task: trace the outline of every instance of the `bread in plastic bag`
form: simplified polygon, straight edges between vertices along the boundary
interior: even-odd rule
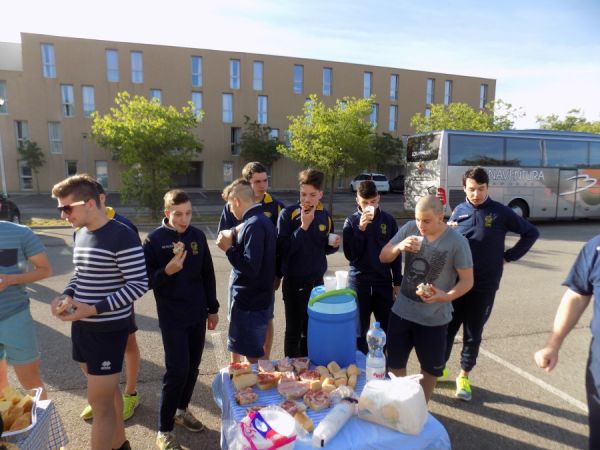
[[[396,377],[390,373],[391,380],[371,380],[365,386],[359,399],[358,408],[358,418],[382,425],[407,434],[416,435],[420,433],[427,419],[428,410],[423,390],[419,382],[422,375],[403,377]]]

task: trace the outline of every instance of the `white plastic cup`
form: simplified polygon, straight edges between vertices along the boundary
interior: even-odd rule
[[[372,217],[374,217],[375,209],[376,208],[372,205],[369,205],[365,207],[364,212]]]
[[[336,284],[336,288],[339,289],[347,289],[348,271],[335,271]]]
[[[328,244],[331,246],[333,246],[336,242],[339,236],[340,235],[338,235],[334,233],[329,233],[328,238]]]
[[[337,284],[337,280],[335,276],[328,276],[324,277],[324,282],[325,290],[327,291],[331,291],[336,289]]]
[[[420,251],[423,241],[424,237],[422,236],[413,236],[416,238],[417,242],[417,252]]]

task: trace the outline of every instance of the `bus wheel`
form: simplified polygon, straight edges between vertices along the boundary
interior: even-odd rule
[[[524,201],[520,200],[512,200],[514,201],[510,202],[508,206],[519,216],[523,218],[528,218],[529,214],[529,209],[527,205]]]

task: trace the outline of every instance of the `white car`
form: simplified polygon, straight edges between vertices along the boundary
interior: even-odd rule
[[[388,179],[384,174],[374,173],[362,173],[357,175],[350,184],[350,188],[351,192],[356,192],[358,186],[361,181],[369,180],[373,180],[379,193],[388,193],[390,190],[390,185]]]

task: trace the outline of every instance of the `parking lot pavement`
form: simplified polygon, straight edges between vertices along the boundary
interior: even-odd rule
[[[454,449],[578,449],[587,447],[587,416],[585,412],[584,372],[590,337],[588,325],[592,312],[588,310],[565,344],[558,367],[550,374],[536,368],[532,355],[545,341],[550,330],[557,305],[564,290],[560,285],[583,243],[599,231],[596,222],[540,224],[541,238],[523,261],[506,265],[505,273],[492,315],[486,329],[478,363],[472,374],[473,402],[465,403],[454,399],[454,378],[458,374],[460,341],[456,341],[449,365],[450,381],[438,384],[429,409],[447,427]],[[29,286],[32,313],[38,324],[42,358],[42,371],[52,399],[56,402],[71,441],[68,449],[89,449],[90,425],[77,417],[86,403],[84,378],[71,358],[69,326],[53,318],[49,312],[49,302],[66,284],[72,270],[70,242],[73,231],[66,229],[37,230],[47,247],[56,274],[51,278]],[[220,415],[212,399],[210,384],[217,371],[227,363],[228,357],[225,351],[227,329],[225,299],[230,267],[222,252],[216,248],[208,230],[215,230],[215,225],[208,225],[207,230],[217,277],[218,297],[221,301],[220,321],[216,330],[208,332],[200,373],[191,408],[207,426],[207,431],[199,435],[177,430],[182,443],[192,449],[219,449]],[[127,425],[127,434],[135,449],[154,449],[159,393],[163,371],[163,353],[152,292],[135,302],[139,329],[137,336],[143,356],[138,388],[142,396],[142,404]],[[284,315],[280,291],[276,294],[275,325],[276,332],[272,358],[283,356]],[[341,251],[328,257],[330,271],[347,269],[347,264]],[[417,373],[419,369],[414,354],[409,362],[409,373]],[[17,382],[11,371],[11,383]]]

